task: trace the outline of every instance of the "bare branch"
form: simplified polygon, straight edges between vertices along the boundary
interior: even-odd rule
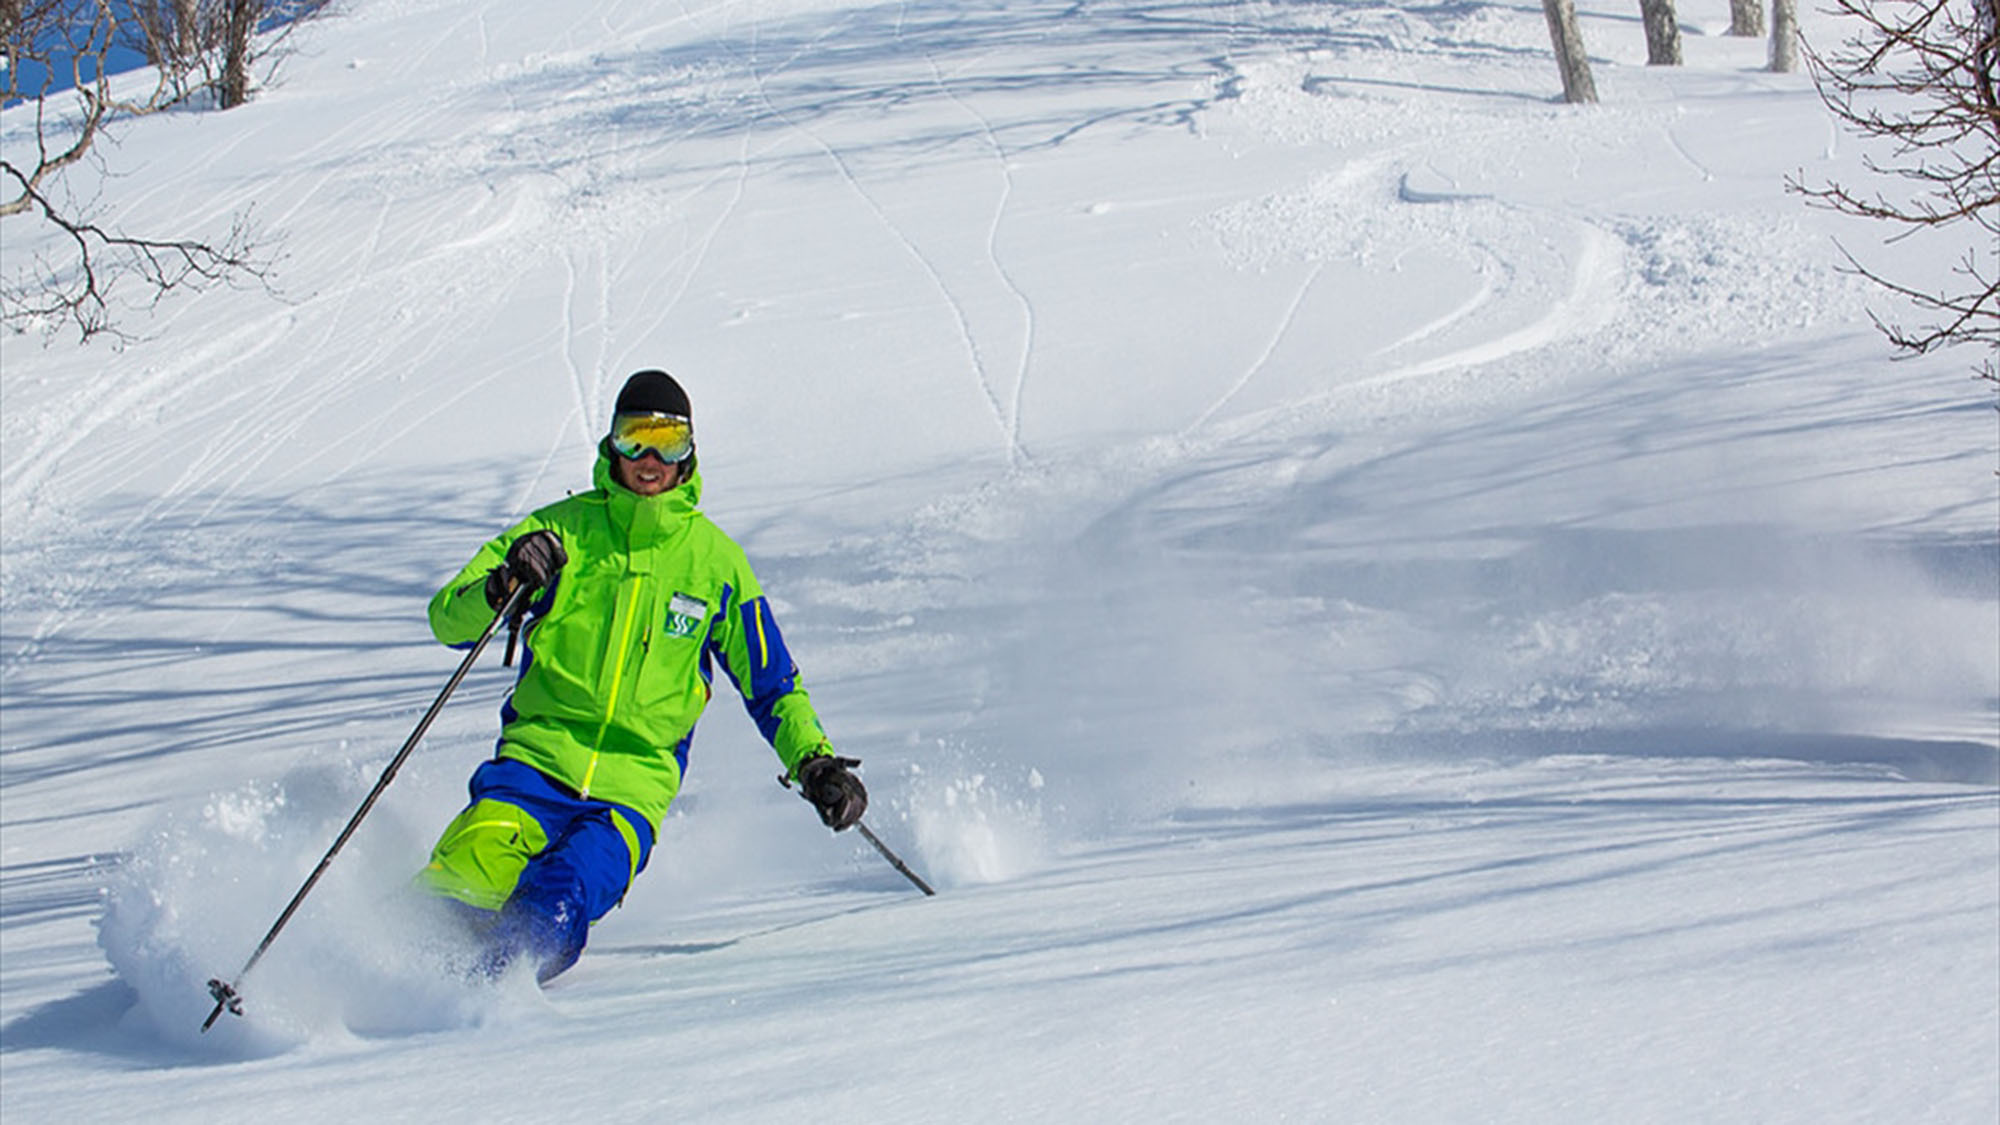
[[[122,340],[131,338],[114,325],[114,294],[127,280],[136,280],[146,295],[137,304],[150,308],[176,290],[200,291],[218,283],[250,279],[269,287],[270,263],[258,254],[253,229],[246,216],[239,217],[220,246],[190,239],[159,239],[129,236],[70,216],[30,186],[22,192],[43,219],[63,233],[67,264],[58,266],[43,256],[34,268],[0,286],[0,302],[6,322],[20,328],[39,323],[46,335],[71,327],[82,343],[105,333]],[[22,184],[17,171],[7,167],[6,173]]]
[[[1902,228],[1897,239],[1923,231],[1971,230],[1975,236],[1950,274],[1956,280],[1949,289],[1934,290],[1889,278],[1841,248],[1849,269],[1911,303],[1929,321],[1912,329],[1877,319],[1877,325],[1893,346],[1911,355],[1965,343],[2000,352],[2000,92],[1995,63],[2000,63],[2000,0],[1831,0],[1834,13],[1847,17],[1856,34],[1832,49],[1803,48],[1808,67],[1821,98],[1836,119],[1853,132],[1885,143],[1886,155],[1868,155],[1862,163],[1875,182],[1868,190],[1839,182],[1810,185],[1793,176],[1785,186],[1812,205]],[[1990,357],[1979,368],[1982,378],[2000,379],[2000,371]]]
[[[115,123],[186,105],[210,91],[224,108],[249,97],[251,65],[275,51],[294,25],[328,7],[322,0],[0,0],[0,35],[8,60],[0,75],[0,102],[33,104],[24,123],[17,115],[0,168],[0,220],[47,223],[47,245],[30,268],[18,268],[0,284],[0,320],[20,330],[34,325],[49,334],[71,327],[82,342],[104,334],[126,339],[114,326],[115,313],[129,304],[112,298],[137,290],[128,307],[154,306],[169,293],[246,280],[268,285],[269,259],[257,255],[247,218],[239,217],[221,244],[183,237],[133,236],[102,220],[60,187],[80,162],[95,157]],[[155,68],[151,90],[130,93],[131,77],[116,83],[128,96],[118,97],[106,57],[115,46],[139,50]]]

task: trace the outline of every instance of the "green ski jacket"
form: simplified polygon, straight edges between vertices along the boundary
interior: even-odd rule
[[[614,482],[608,453],[600,448],[593,490],[547,505],[485,545],[429,603],[430,628],[442,643],[467,648],[493,620],[483,583],[517,537],[542,528],[557,534],[568,558],[557,579],[539,594],[524,619],[519,677],[504,706],[498,756],[522,761],[581,796],[625,805],[648,817],[656,831],[683,778],[694,728],[711,694],[714,664],[720,664],[791,777],[806,757],[833,752],[743,550],[698,509],[702,486],[698,472],[670,492],[645,498]]]

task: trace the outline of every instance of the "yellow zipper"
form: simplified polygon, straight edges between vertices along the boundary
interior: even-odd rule
[[[622,685],[622,675],[628,657],[631,632],[644,583],[644,576],[635,577],[631,598],[622,606],[624,621],[614,653],[613,674],[611,687],[599,728],[592,745],[592,753],[585,774],[579,787],[579,797],[587,799],[601,755],[600,748],[613,715]]]

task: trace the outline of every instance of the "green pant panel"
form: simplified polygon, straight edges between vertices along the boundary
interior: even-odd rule
[[[516,805],[493,799],[481,799],[460,813],[447,827],[432,852],[429,862],[416,878],[427,889],[481,909],[496,910],[510,897],[528,860],[547,846],[547,837],[535,819]]]
[[[627,888],[636,879],[640,857],[642,853],[637,831],[628,818],[630,814],[618,809],[613,809],[610,819],[626,846],[628,858]]]

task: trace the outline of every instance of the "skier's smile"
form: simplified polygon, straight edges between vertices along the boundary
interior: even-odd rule
[[[637,460],[614,454],[620,483],[633,492],[643,496],[659,495],[677,485],[680,474],[680,465],[667,465],[649,450]]]

